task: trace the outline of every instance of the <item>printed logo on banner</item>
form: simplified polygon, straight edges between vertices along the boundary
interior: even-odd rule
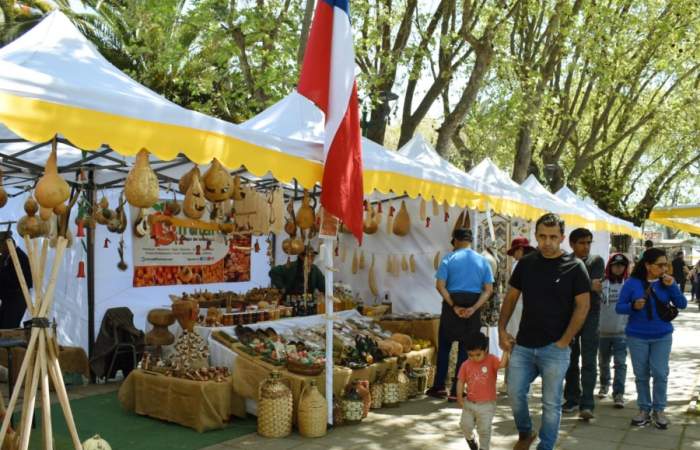
[[[161,200],[154,207],[144,210],[144,219],[148,225],[140,227],[141,234],[137,234],[133,225],[133,262],[134,270],[133,287],[139,287],[184,284],[201,284],[249,281],[251,276],[251,247],[252,241],[250,233],[234,233],[225,235],[220,232],[216,223],[192,220],[180,215],[174,217],[164,208],[165,200]],[[138,217],[138,209],[132,208],[132,217]]]

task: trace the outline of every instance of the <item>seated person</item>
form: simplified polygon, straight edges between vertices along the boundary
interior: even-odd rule
[[[307,293],[313,293],[315,290],[325,294],[325,278],[322,272],[313,262],[314,258],[318,253],[310,247],[306,246],[303,252],[299,255],[295,261],[273,267],[269,273],[271,281],[272,287],[279,289],[283,294],[290,295],[300,295],[304,293],[304,259],[307,258],[310,269],[308,279]]]

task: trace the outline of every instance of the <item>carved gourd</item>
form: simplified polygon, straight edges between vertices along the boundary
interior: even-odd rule
[[[406,206],[405,201],[402,201],[401,206],[394,220],[392,232],[396,235],[399,236],[404,236],[408,234],[410,229],[410,218]]]
[[[191,181],[186,193],[183,205],[184,214],[189,218],[194,219],[200,219],[203,215],[206,209],[206,200],[198,177],[195,173],[192,177]]]
[[[149,208],[155,204],[158,200],[159,194],[159,188],[157,176],[150,166],[148,157],[148,153],[144,148],[137,154],[135,163],[127,176],[124,190],[127,201],[133,206],[140,208]]]
[[[241,185],[241,181],[240,176],[237,175],[233,177],[233,188],[231,192],[231,198],[234,200],[239,201],[244,199],[244,195],[242,191]]]
[[[91,438],[82,443],[83,450],[112,450],[111,446],[103,439],[99,435],[95,435]]]
[[[19,219],[17,226],[17,231],[21,237],[28,236],[34,238],[41,236],[45,229],[42,223],[36,215],[38,208],[37,202],[31,197],[25,201],[24,208],[26,215]]]
[[[310,200],[309,196],[308,191],[304,190],[304,193],[302,201],[302,205],[299,209],[296,214],[296,223],[298,227],[302,230],[306,230],[310,228],[314,225],[315,221],[315,216],[313,208],[309,204]]]
[[[376,210],[374,205],[369,205],[365,217],[363,224],[363,230],[365,234],[371,235],[376,233],[379,227],[379,224]]]
[[[196,175],[197,178],[201,178],[201,174],[199,169],[197,165],[194,165],[192,169],[182,176],[179,181],[178,186],[181,193],[186,193],[190,186],[193,177]]]
[[[35,188],[34,194],[37,202],[44,208],[53,209],[67,200],[70,196],[70,188],[67,182],[58,174],[57,167],[57,161],[56,146],[54,142],[52,150],[46,163],[44,175],[39,180]]]
[[[210,167],[204,175],[202,179],[205,198],[212,202],[222,202],[232,197],[233,179],[229,173],[218,160],[217,158],[214,158]]]

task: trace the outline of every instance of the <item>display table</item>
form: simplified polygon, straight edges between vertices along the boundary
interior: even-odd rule
[[[120,388],[118,396],[123,409],[139,414],[175,423],[192,428],[199,432],[214,429],[223,428],[232,416],[244,418],[246,416],[244,400],[234,392],[230,378],[227,382],[219,383],[213,381],[203,382],[171,377],[138,369],[131,372]]]
[[[283,379],[287,380],[293,396],[295,413],[302,387],[311,380],[315,380],[320,392],[325,392],[325,372],[315,376],[306,376],[292,373],[283,368],[273,365],[239,350],[226,349],[233,354],[233,384],[235,392],[246,399],[247,411],[252,414],[256,414],[256,403],[258,396],[258,385],[274,370],[279,371]],[[376,382],[378,376],[396,368],[398,358],[392,357],[364,368],[355,370],[343,367],[334,366],[333,383],[334,396],[340,396],[351,381],[360,379],[367,380],[371,383]],[[412,366],[420,365],[424,358],[431,362],[435,353],[434,347],[422,350],[409,352],[405,355],[407,363]],[[210,348],[217,346],[224,348],[222,344],[210,340]]]

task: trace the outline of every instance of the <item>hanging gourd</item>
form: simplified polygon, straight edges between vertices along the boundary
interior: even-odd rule
[[[433,265],[435,270],[438,270],[441,260],[440,255],[441,257],[441,255],[440,251],[437,251],[434,257],[433,261]]]
[[[427,205],[425,200],[422,196],[420,200],[419,211],[419,216],[421,221],[425,221],[427,217]]]
[[[365,234],[371,235],[376,233],[379,227],[378,217],[374,205],[368,204],[366,212],[365,219],[363,223],[363,230]]]
[[[45,229],[38,217],[35,215],[39,209],[37,202],[31,197],[24,202],[24,209],[27,214],[18,220],[17,225],[17,231],[19,235],[23,237],[28,236],[31,238],[35,238],[41,236],[45,230]]]
[[[229,173],[218,160],[217,158],[214,158],[209,168],[202,178],[205,198],[211,202],[221,202],[232,197],[233,183],[233,179]]]
[[[353,253],[352,266],[352,274],[356,274],[358,271],[359,260],[356,248]]]
[[[302,205],[299,209],[296,214],[296,225],[303,231],[307,230],[314,226],[315,220],[315,216],[313,208],[310,205],[310,199],[308,191],[304,190],[302,202]]]
[[[6,204],[8,200],[8,196],[5,190],[4,189],[2,177],[2,171],[0,168],[0,208],[4,207]]]
[[[126,199],[132,206],[139,208],[150,208],[158,201],[159,195],[159,188],[157,176],[150,166],[149,161],[149,154],[144,148],[137,153],[135,164],[129,172],[126,179],[124,191]]]
[[[432,201],[432,216],[438,216],[439,214],[439,204],[435,198],[433,196]]]
[[[239,175],[237,175],[233,177],[233,188],[231,192],[231,198],[236,201],[238,201],[243,200],[244,196],[244,195],[241,188],[241,179]]]
[[[97,434],[91,438],[82,443],[83,450],[112,450],[110,445]]]
[[[387,255],[387,259],[386,272],[389,274],[393,273],[393,260],[392,255]]]
[[[409,267],[411,272],[414,273],[416,272],[416,263],[415,258],[413,254],[411,254],[409,260]]]
[[[471,228],[469,211],[465,209],[466,210],[462,210],[455,223],[453,229],[453,231],[457,229],[464,228],[469,229]]]
[[[183,204],[183,212],[188,218],[197,220],[202,217],[206,209],[206,200],[199,180],[199,176],[194,172],[190,180],[189,186],[186,192]]]
[[[180,178],[178,185],[178,187],[181,193],[186,193],[190,186],[193,177],[201,178],[201,174],[199,169],[196,163],[191,169]]]
[[[386,233],[390,236],[393,232],[394,215],[396,210],[394,206],[390,206],[388,215],[386,223]]]
[[[405,272],[409,270],[408,259],[407,261],[406,255],[402,255],[401,264],[401,270]]]
[[[448,221],[450,216],[449,214],[449,210],[450,208],[448,203],[445,201],[443,202],[444,221],[446,224]]]
[[[67,182],[58,174],[57,165],[56,141],[54,140],[52,146],[52,150],[46,163],[44,175],[39,180],[35,188],[34,196],[39,205],[52,210],[69,199],[70,195],[70,188]]]
[[[378,295],[378,289],[376,280],[375,267],[375,256],[373,253],[372,256],[371,263],[369,269],[368,282],[370,291],[376,298]]]
[[[402,201],[401,206],[394,220],[393,229],[392,228],[393,234],[400,236],[404,236],[408,234],[410,230],[410,218],[406,206],[405,201]]]
[[[364,270],[366,265],[365,256],[364,251],[361,251],[360,254],[358,266],[359,270]]]

